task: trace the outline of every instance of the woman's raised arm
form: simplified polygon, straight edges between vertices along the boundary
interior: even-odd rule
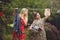
[[[16,10],[18,10],[18,8],[14,8],[13,15],[14,17],[16,14]]]

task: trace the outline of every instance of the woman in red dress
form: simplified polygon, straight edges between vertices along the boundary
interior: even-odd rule
[[[25,32],[24,27],[24,25],[27,25],[28,19],[28,9],[27,8],[23,8],[19,14],[18,16],[19,16],[21,20],[20,19],[20,24],[19,29],[21,32],[21,33],[17,35],[16,32],[13,32],[13,40],[24,40],[25,38],[24,30]]]

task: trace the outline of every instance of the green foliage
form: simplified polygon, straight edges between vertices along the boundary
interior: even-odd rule
[[[31,14],[30,13],[32,13],[33,10],[35,10],[39,11],[42,17],[44,16],[43,13],[44,15],[44,10],[46,7],[50,7],[51,9],[51,5],[50,2],[51,4],[50,0],[42,0],[44,1],[40,0],[11,0],[9,4],[8,1],[5,5],[4,3],[3,6],[2,6],[5,17],[7,17],[8,20],[11,20],[9,23],[13,21],[13,12],[14,8],[18,7],[19,9],[19,13],[21,9],[26,7],[27,8],[29,9],[29,14],[29,18],[31,18]],[[30,12],[30,10],[31,10],[31,11]],[[9,17],[9,18],[8,19],[8,17]]]
[[[39,11],[42,17],[44,16],[44,10],[47,7],[51,8],[53,6],[51,5],[51,0],[10,0],[10,3],[7,2],[7,3],[3,4],[2,8],[3,8],[4,16],[2,18],[4,23],[5,22],[3,27],[4,29],[2,29],[2,32],[4,32],[3,34],[5,35],[6,40],[9,40],[10,37],[11,37],[12,27],[9,27],[13,25],[9,25],[12,24],[14,19],[13,19],[13,11],[14,11],[14,8],[18,7],[19,8],[19,13],[22,8],[28,8],[29,9],[29,21],[31,21],[32,22],[33,19],[32,18],[33,16],[32,14],[33,14],[32,12],[35,10]],[[55,9],[51,10],[52,16],[55,16],[56,10]],[[49,21],[52,20],[52,17],[49,18]],[[29,32],[26,32],[28,34]],[[4,31],[6,31],[4,32]],[[5,32],[7,32],[5,33]],[[2,24],[3,25],[3,24]],[[5,29],[5,30],[4,30]],[[3,31],[4,30],[4,31]],[[8,34],[8,35],[7,34]],[[7,36],[6,35],[7,35]],[[30,36],[30,35],[29,36]],[[10,40],[11,40],[11,39]]]

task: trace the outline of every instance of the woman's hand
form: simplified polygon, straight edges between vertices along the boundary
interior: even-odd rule
[[[50,10],[48,7],[46,10],[45,8],[45,13],[44,14],[46,19],[51,15]]]
[[[28,30],[32,30],[32,28],[33,27],[29,26]]]
[[[50,9],[48,7],[46,10],[45,8],[45,13],[43,14],[47,17],[50,16]]]

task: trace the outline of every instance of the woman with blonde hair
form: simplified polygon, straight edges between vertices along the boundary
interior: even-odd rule
[[[20,11],[20,13],[18,14],[17,21],[18,21],[17,24],[15,24],[15,26],[14,26],[14,31],[13,31],[13,40],[24,40],[25,39],[25,34],[24,34],[24,25],[27,25],[27,22],[28,22],[28,9],[27,8],[24,8]],[[18,25],[16,26],[16,25]],[[17,28],[18,27],[18,28]],[[17,31],[16,31],[17,30]]]

